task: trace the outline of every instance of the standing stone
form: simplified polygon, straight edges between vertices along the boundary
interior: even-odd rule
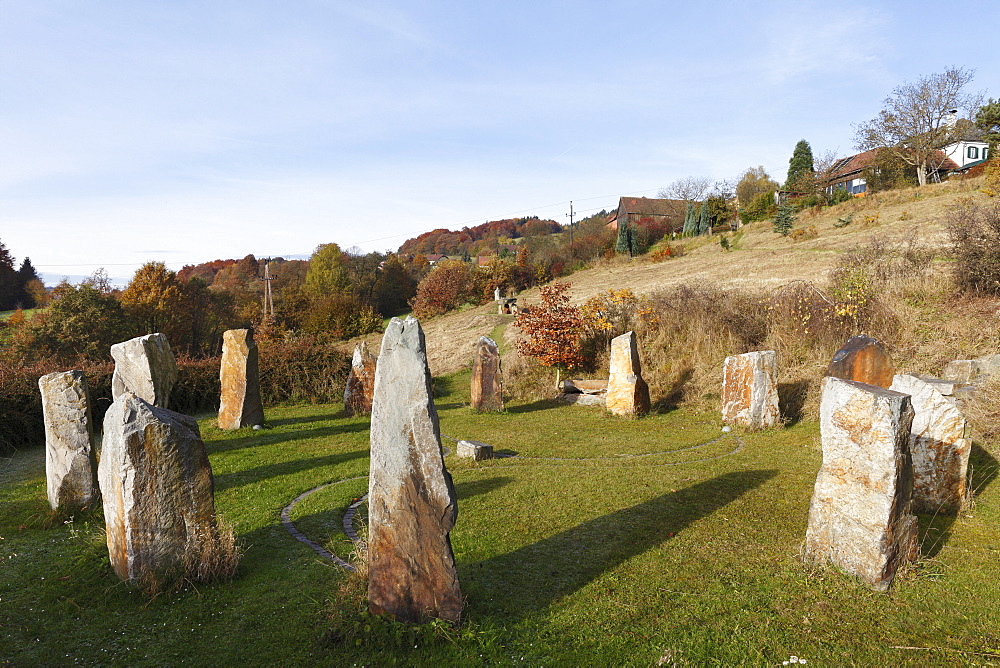
[[[408,316],[405,322],[393,317],[385,332],[376,370],[370,435],[371,453],[369,492],[369,579],[368,598],[370,610],[376,614],[388,614],[401,621],[416,623],[432,617],[458,623],[463,604],[449,536],[457,516],[457,500],[451,477],[445,468],[438,419],[432,396],[431,377],[427,364],[423,332],[416,319]]]
[[[965,436],[966,420],[957,407],[954,399],[943,395],[933,384],[911,375],[896,375],[890,389],[909,395],[915,413],[909,436],[909,445],[912,457],[914,480],[913,500],[915,511],[932,513],[944,509],[958,511],[966,500],[966,482],[971,443]]]
[[[112,396],[115,400],[127,390],[148,402],[160,407],[167,407],[170,393],[177,379],[177,367],[166,336],[160,333],[153,333],[116,344],[111,347],[111,354],[115,362],[115,368],[112,380]]]
[[[88,385],[84,371],[73,371],[50,373],[39,378],[38,383],[41,395],[45,431],[47,495],[52,509],[73,509],[87,506],[97,499],[97,464]]]
[[[473,409],[480,412],[503,411],[504,407],[502,396],[501,359],[497,344],[492,338],[481,336],[477,343],[471,379],[471,404]]]
[[[649,411],[650,405],[648,386],[641,376],[641,369],[635,333],[630,331],[613,339],[611,343],[610,370],[606,398],[606,407],[611,413],[621,416],[630,416],[643,415]]]
[[[102,495],[111,565],[123,580],[163,580],[181,571],[187,550],[197,550],[200,542],[214,536],[215,520],[212,472],[197,423],[193,418],[155,406],[128,391],[118,397],[105,415],[103,443],[98,473]]]
[[[361,342],[355,346],[352,361],[352,365],[345,385],[344,398],[345,413],[349,416],[360,415],[366,415],[371,413],[374,388],[377,358],[370,353],[365,342]]]
[[[223,347],[220,371],[221,398],[217,424],[220,429],[235,429],[264,423],[264,413],[260,393],[258,351],[251,328],[224,331],[223,338]]]
[[[908,444],[913,412],[908,395],[871,385],[829,377],[824,379],[821,403],[821,431],[823,460],[811,500],[805,546],[806,559],[816,562],[829,562],[859,577],[879,591],[888,589],[898,568],[917,557],[919,549],[917,537],[917,519],[912,513],[913,472]]]
[[[888,354],[880,342],[869,336],[852,336],[834,356],[825,375],[888,388],[892,383],[895,372]]]
[[[724,423],[743,426],[752,429],[761,429],[774,426],[780,418],[778,400],[776,355],[775,351],[758,351],[727,357],[724,364],[722,398],[722,419]]]

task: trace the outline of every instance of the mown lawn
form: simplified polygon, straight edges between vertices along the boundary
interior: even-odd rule
[[[345,418],[337,404],[268,410],[269,430],[222,433],[208,416],[200,422],[215,474],[217,509],[236,526],[247,551],[233,582],[191,587],[152,600],[118,581],[109,568],[99,511],[72,518],[53,518],[44,499],[44,453],[40,447],[0,462],[0,659],[14,664],[379,665],[655,665],[662,657],[667,665],[780,665],[794,655],[818,665],[1000,665],[1000,486],[992,482],[997,464],[982,448],[975,451],[977,498],[973,509],[956,517],[921,518],[925,559],[901,578],[888,596],[874,593],[839,571],[806,567],[797,558],[820,454],[817,425],[806,423],[757,434],[721,435],[717,416],[684,409],[639,420],[616,420],[599,410],[544,402],[513,404],[505,415],[474,415],[468,408],[467,372],[435,380],[443,434],[480,440],[516,456],[477,464],[446,457],[459,494],[460,515],[452,539],[467,605],[462,629],[436,624],[412,629],[364,615],[359,583],[289,535],[278,520],[281,511],[295,496],[323,484],[343,480],[306,497],[291,514],[300,530],[346,559],[353,551],[340,526],[344,508],[366,491],[368,420]]]

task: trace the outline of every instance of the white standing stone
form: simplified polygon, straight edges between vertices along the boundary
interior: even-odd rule
[[[758,351],[727,357],[724,362],[722,400],[722,419],[724,423],[743,426],[752,429],[762,429],[776,425],[780,419],[777,380],[776,351]]]
[[[126,391],[130,391],[148,402],[160,407],[167,407],[170,393],[178,377],[176,363],[165,334],[153,333],[116,344],[111,347],[111,354],[115,362],[115,368],[112,381],[112,396],[114,400]]]
[[[971,443],[966,437],[966,421],[953,398],[943,395],[934,384],[911,375],[896,375],[890,389],[910,395],[914,413],[909,442],[914,474],[913,507],[919,512],[933,513],[943,509],[955,511],[962,507],[966,498],[967,474]]]
[[[38,383],[40,389],[45,430],[47,495],[51,508],[80,508],[90,505],[98,496],[96,450],[93,429],[88,384],[83,370],[51,373],[40,377]]]
[[[913,414],[908,395],[867,384],[827,376],[823,381],[821,404],[821,428],[823,463],[817,478],[810,507],[804,557],[815,562],[829,562],[857,576],[878,590],[887,590],[900,566],[916,558],[919,550],[916,518],[912,513],[913,472],[908,443]]]

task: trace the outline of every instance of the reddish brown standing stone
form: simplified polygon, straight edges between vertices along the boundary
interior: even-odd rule
[[[438,618],[454,622],[459,622],[463,605],[449,534],[457,516],[457,500],[451,478],[445,467],[437,413],[434,404],[423,333],[416,319],[408,317],[405,322],[393,317],[384,334],[376,371],[370,435],[371,455],[369,486],[368,598],[370,611],[412,623]]]
[[[610,370],[606,398],[606,408],[614,414],[621,416],[636,416],[648,413],[650,406],[648,386],[641,376],[641,369],[635,333],[631,331],[613,339],[611,343]]]
[[[852,336],[834,356],[825,375],[886,388],[891,386],[895,372],[889,356],[880,342],[869,336]]]
[[[491,337],[480,337],[477,344],[471,380],[471,405],[474,410],[483,412],[504,411],[504,406],[502,396],[501,360],[497,344]]]
[[[372,408],[372,401],[374,388],[377,358],[370,353],[365,342],[361,342],[355,346],[352,361],[352,365],[345,385],[344,398],[344,407],[346,415],[350,416],[371,414]]]
[[[223,340],[223,349],[220,369],[221,399],[217,423],[220,429],[236,429],[247,426],[260,425],[264,423],[264,413],[260,396],[258,350],[254,339],[253,332],[250,328],[224,331]]]

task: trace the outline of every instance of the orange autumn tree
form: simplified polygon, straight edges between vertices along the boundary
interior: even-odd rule
[[[541,303],[517,314],[515,324],[526,337],[517,343],[519,352],[523,355],[537,359],[542,365],[556,368],[556,387],[559,388],[561,370],[579,366],[583,361],[581,349],[581,333],[583,321],[579,308],[570,305],[567,291],[570,286],[566,283],[557,283],[540,288]]]

